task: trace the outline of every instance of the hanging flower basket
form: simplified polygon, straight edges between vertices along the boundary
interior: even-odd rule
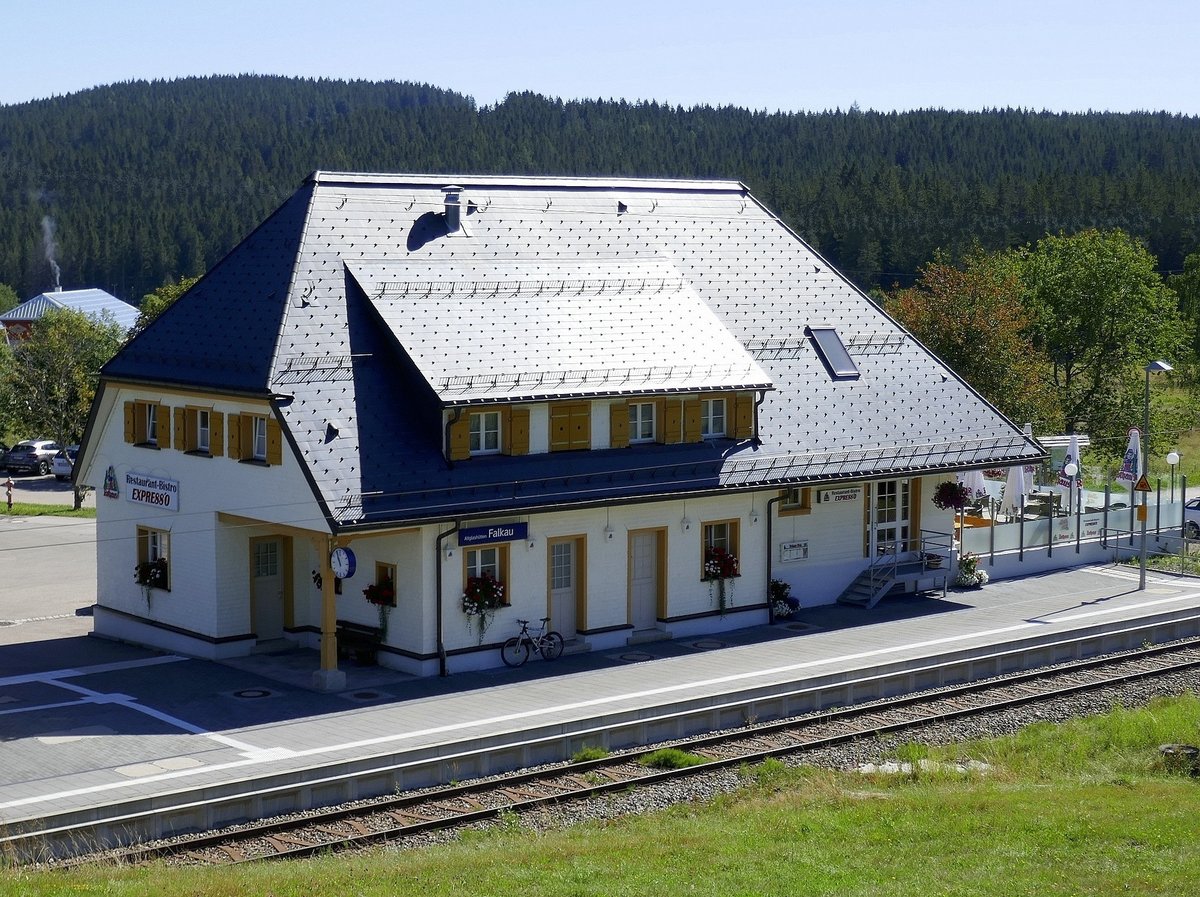
[[[965,485],[956,481],[940,482],[936,487],[932,499],[933,504],[940,509],[953,509],[960,512],[971,499],[970,491]]]
[[[468,624],[473,616],[478,619],[477,629],[478,641],[481,645],[484,635],[496,610],[506,605],[505,594],[505,586],[489,573],[478,576],[469,576],[462,598],[462,611],[468,618]]]

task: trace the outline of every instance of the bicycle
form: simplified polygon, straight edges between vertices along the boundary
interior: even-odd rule
[[[564,638],[556,631],[546,631],[550,617],[541,618],[541,628],[530,632],[528,620],[517,620],[522,629],[519,634],[510,638],[502,645],[501,653],[504,664],[510,667],[519,667],[527,661],[531,652],[536,652],[545,660],[555,660],[564,652]]]

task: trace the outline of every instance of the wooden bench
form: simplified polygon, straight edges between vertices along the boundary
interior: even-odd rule
[[[378,649],[382,641],[382,631],[377,627],[344,620],[337,620],[336,638],[339,657],[353,656],[357,663],[369,665],[375,663]]]

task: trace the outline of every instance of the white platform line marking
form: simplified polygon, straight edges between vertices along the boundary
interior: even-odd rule
[[[896,645],[829,658],[810,660],[763,670],[748,671],[702,680],[528,710],[373,738],[318,747],[292,752],[292,758],[312,757],[357,748],[400,742],[479,727],[488,727],[541,716],[597,707],[622,701],[665,695],[715,685],[721,685],[850,661],[889,655],[909,650],[951,644],[957,642],[1045,627],[1045,623],[1024,621],[1016,624],[900,645]],[[217,771],[242,768],[272,762],[274,754],[221,764],[216,764],[196,770],[186,770],[18,799],[0,804],[0,809],[9,809],[89,794],[96,794],[141,784],[180,779]],[[1200,598],[1200,591],[1128,605],[1089,610],[1057,618],[1054,622],[1087,619],[1140,608],[1152,607]]]

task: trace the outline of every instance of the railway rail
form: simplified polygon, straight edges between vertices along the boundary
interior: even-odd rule
[[[854,740],[915,729],[963,717],[981,715],[1138,680],[1174,674],[1200,667],[1200,637],[1103,656],[892,698],[670,742],[670,746],[703,756],[705,763],[681,769],[654,770],[639,762],[652,748],[407,793],[204,833],[56,861],[59,868],[92,861],[138,864],[166,858],[177,864],[217,865],[310,856],[316,853],[363,847],[435,830],[460,828],[511,813],[522,813],[545,805],[580,800],[613,791],[646,786],[710,771],[825,748]]]

